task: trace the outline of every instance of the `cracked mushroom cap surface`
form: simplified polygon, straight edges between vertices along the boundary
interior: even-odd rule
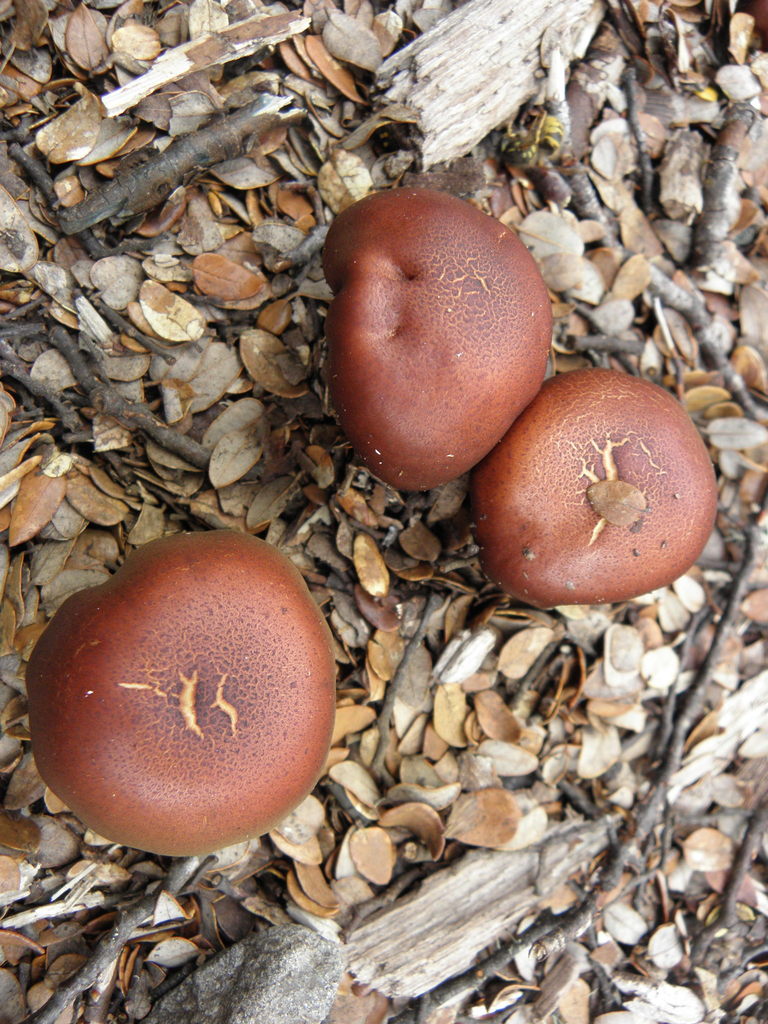
[[[398,488],[421,491],[461,476],[487,453],[532,398],[543,381],[551,341],[552,315],[547,290],[533,257],[510,229],[465,201],[435,190],[400,188],[370,195],[339,213],[328,232],[323,255],[326,278],[334,294],[326,320],[328,346],[327,381],[339,423],[361,459],[380,479]]]
[[[311,791],[325,763],[335,713],[335,664],[330,631],[297,568],[273,547],[252,536],[222,530],[164,537],[135,550],[108,582],[70,596],[59,608],[33,650],[27,673],[30,728],[35,759],[43,780],[90,827],[112,841],[163,855],[203,854],[268,831]]]
[[[701,553],[713,527],[717,504],[716,480],[707,448],[686,412],[671,394],[651,382],[613,370],[589,369],[564,373],[546,381],[538,395],[490,454],[471,474],[470,490],[481,563],[486,574],[514,597],[538,607],[623,601],[668,584],[688,570]]]

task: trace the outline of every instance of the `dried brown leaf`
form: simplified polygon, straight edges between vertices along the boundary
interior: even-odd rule
[[[0,382],[0,446],[5,439],[10,425],[13,412],[16,406],[15,402],[11,395],[7,392]]]
[[[369,641],[367,649],[367,658],[377,675],[385,681],[389,681],[393,676],[402,657],[405,645],[402,637],[392,632],[377,630]]]
[[[489,738],[510,743],[516,742],[521,734],[521,726],[514,714],[510,711],[500,694],[493,690],[484,690],[475,694],[474,699],[475,711],[480,725],[483,731]]]
[[[383,827],[394,827],[407,829],[421,840],[426,846],[434,860],[439,859],[442,854],[445,843],[443,822],[438,813],[426,803],[416,802],[408,802],[388,809],[382,813],[378,823]]]
[[[366,195],[373,190],[373,181],[368,168],[359,155],[343,149],[333,149],[329,158],[320,168],[317,179],[318,188],[323,199],[334,213],[338,213],[345,208]]]
[[[263,485],[256,494],[246,514],[246,526],[251,531],[258,531],[280,515],[294,495],[299,491],[300,487],[298,480],[290,476],[280,476]]]
[[[4,186],[0,184],[0,222],[3,226],[0,236],[0,270],[9,274],[17,274],[24,273],[32,268],[38,260],[39,250],[36,237],[20,207]]]
[[[361,532],[355,535],[353,546],[353,559],[355,567],[361,586],[370,594],[375,597],[384,597],[389,589],[389,572],[382,556],[374,539],[369,535]]]
[[[24,0],[24,2],[14,5],[15,15],[10,42],[11,50],[15,49],[24,52],[28,51],[37,45],[48,22],[48,9],[42,0]]]
[[[144,281],[139,292],[139,305],[144,316],[154,332],[160,337],[171,342],[182,342],[195,341],[201,338],[206,328],[205,318],[191,303],[155,281]]]
[[[584,728],[581,733],[581,748],[579,754],[577,770],[580,777],[584,779],[591,779],[598,778],[611,768],[619,759],[621,752],[621,746],[618,731],[614,726],[606,726],[600,731],[590,728]]]
[[[103,68],[110,52],[106,42],[107,20],[101,12],[82,3],[73,10],[68,19],[65,34],[65,42],[68,55],[84,70],[93,72]]]
[[[88,155],[98,138],[100,126],[103,116],[101,103],[98,97],[79,86],[82,98],[71,106],[62,114],[42,127],[35,136],[35,145],[54,165],[78,160]]]
[[[261,457],[263,446],[256,430],[248,429],[234,430],[226,434],[218,440],[211,454],[207,470],[211,484],[216,488],[226,487],[240,479],[254,467]]]
[[[458,683],[443,684],[436,688],[434,699],[433,722],[436,733],[449,745],[455,747],[464,747],[467,743],[467,739],[464,726],[467,715],[467,705],[466,694]]]
[[[40,841],[40,830],[37,825],[26,817],[0,810],[0,845],[27,853],[33,853],[38,849]]]
[[[112,48],[116,55],[124,54],[137,61],[152,61],[158,56],[161,50],[161,42],[158,34],[151,26],[142,24],[134,20],[130,20],[112,33],[111,40]]]
[[[378,630],[393,632],[399,628],[400,616],[398,610],[400,599],[396,594],[390,592],[385,598],[375,598],[370,595],[357,583],[354,588],[354,595],[357,606],[363,616]]]
[[[424,786],[414,783],[397,783],[387,791],[387,802],[399,804],[410,802],[421,802],[438,811],[446,809],[455,801],[461,791],[461,785],[457,782],[433,787]]]
[[[194,282],[201,293],[225,301],[231,301],[250,298],[264,292],[268,294],[269,285],[264,275],[259,272],[255,272],[224,256],[216,253],[203,253],[195,258],[192,263]]]
[[[618,480],[600,480],[590,485],[586,490],[587,497],[596,514],[614,526],[629,526],[638,521],[647,508],[647,504],[644,494],[639,489],[624,481]]]
[[[741,608],[744,614],[753,621],[761,623],[768,623],[768,589],[762,588],[753,591],[746,597],[742,603]]]
[[[514,743],[493,739],[482,740],[477,749],[478,755],[489,758],[492,762],[495,770],[499,776],[505,777],[524,776],[536,771],[539,766],[538,758],[528,750]]]
[[[337,708],[331,745],[335,746],[349,734],[361,732],[369,726],[376,720],[377,714],[375,709],[369,705],[360,705],[354,704]]]
[[[729,416],[711,420],[705,428],[711,442],[715,447],[725,450],[744,450],[768,443],[768,427],[756,421],[738,416]]]
[[[520,817],[519,805],[513,794],[502,788],[487,788],[460,795],[451,811],[446,827],[446,837],[458,840],[467,845],[493,848],[502,846],[512,840],[516,831]]]
[[[707,384],[694,387],[687,391],[684,396],[684,404],[687,411],[691,414],[703,411],[719,402],[726,401],[731,398],[730,392],[722,387]]]
[[[627,299],[633,302],[647,288],[651,278],[649,262],[643,254],[638,253],[629,257],[619,270],[613,282],[611,289],[611,297],[615,299]]]
[[[39,472],[31,472],[21,481],[18,494],[12,508],[8,543],[12,546],[23,543],[35,536],[51,519],[64,498],[67,488],[66,478],[62,477],[51,477]]]
[[[537,626],[526,628],[514,634],[504,645],[499,655],[499,671],[509,679],[522,679],[546,647],[556,639],[555,631],[549,627]]]
[[[296,358],[276,335],[260,328],[253,328],[243,332],[240,339],[240,357],[251,379],[272,393],[285,398],[297,398],[308,390],[306,384],[300,382],[304,380],[305,371]]]
[[[691,832],[683,843],[683,852],[685,861],[689,868],[705,872],[726,870],[731,866],[734,850],[734,842],[727,836],[715,828],[703,827]]]
[[[308,898],[326,909],[335,913],[339,908],[339,901],[327,882],[319,866],[297,863],[294,867],[297,879]]]
[[[735,348],[731,354],[731,363],[736,371],[743,379],[746,385],[765,394],[768,390],[768,370],[765,360],[757,349],[749,345],[740,345]]]
[[[0,855],[0,894],[17,891],[20,887],[21,878],[21,874],[18,862],[13,857],[5,855]]]
[[[332,780],[343,786],[350,798],[354,797],[357,806],[363,805],[366,816],[373,819],[377,818],[378,814],[374,809],[380,798],[380,794],[373,778],[368,770],[356,762],[348,760],[332,766],[328,773]]]
[[[21,480],[28,474],[35,470],[42,460],[42,456],[32,456],[0,476],[0,508],[5,507],[18,493]]]
[[[398,539],[401,547],[408,555],[421,561],[435,562],[441,553],[441,543],[435,534],[425,526],[421,520],[417,520],[401,532]]]
[[[362,103],[363,99],[357,88],[353,75],[336,60],[329,52],[322,38],[316,35],[307,34],[303,39],[306,54],[320,74],[345,97],[356,103]]]
[[[323,31],[322,40],[329,53],[333,57],[372,72],[377,70],[383,59],[381,46],[375,34],[354,17],[335,10],[330,10]]]
[[[200,955],[201,951],[192,941],[180,936],[163,939],[154,945],[147,955],[147,961],[168,968],[178,967],[195,959]]]
[[[79,472],[74,472],[66,478],[67,489],[66,496],[68,503],[87,520],[101,526],[113,526],[124,520],[129,511],[128,506],[121,500],[109,497],[96,487],[92,482]]]
[[[379,885],[386,885],[390,881],[396,858],[396,850],[389,834],[381,827],[374,826],[353,831],[349,838],[349,853],[358,872],[369,881]]]

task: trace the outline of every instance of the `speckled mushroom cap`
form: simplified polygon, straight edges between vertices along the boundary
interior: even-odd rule
[[[340,424],[362,460],[381,480],[403,489],[426,489],[457,477],[479,461],[499,439],[542,384],[551,340],[552,316],[547,291],[533,258],[511,230],[463,200],[430,189],[397,189],[370,195],[342,212],[332,223],[324,248],[324,269],[334,295],[325,326],[329,345],[327,380]]]
[[[92,829],[114,841],[165,855],[201,854],[265,832],[300,802],[315,784],[327,755],[334,717],[335,667],[330,631],[297,569],[273,547],[255,538],[226,530],[165,537],[136,550],[106,583],[70,596],[60,607],[34,649],[27,671],[30,727],[36,764],[45,782]]]
[[[672,582],[694,564],[713,528],[717,499],[715,475],[705,445],[683,407],[662,387],[622,372],[589,368],[552,377],[492,452],[471,474],[471,497],[482,566],[487,575],[515,597],[542,608],[563,604],[612,602],[628,599]]]

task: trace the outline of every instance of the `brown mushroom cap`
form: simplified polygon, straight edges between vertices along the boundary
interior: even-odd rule
[[[421,189],[396,189],[369,196],[343,211],[332,223],[324,249],[324,269],[334,296],[327,319],[329,389],[342,428],[367,466],[385,482],[404,489],[426,489],[455,478],[478,462],[499,439],[542,384],[550,346],[552,317],[547,291],[533,258],[512,231],[466,202],[443,193]]]
[[[164,537],[135,551],[108,582],[71,596],[61,605],[34,649],[27,671],[30,727],[36,764],[45,782],[86,824],[112,841],[158,853],[176,855],[200,854],[264,833],[298,804],[313,787],[326,760],[334,718],[335,665],[330,631],[297,569],[273,547],[255,538],[226,530]]]
[[[472,472],[470,486],[481,560],[485,573],[515,597],[540,607],[625,600],[672,582],[697,560],[712,530],[717,504],[716,480],[706,447],[682,406],[664,388],[622,372],[591,369],[573,371],[551,378],[489,456]]]

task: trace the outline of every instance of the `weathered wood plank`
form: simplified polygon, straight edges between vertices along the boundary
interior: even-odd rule
[[[494,128],[513,118],[522,105],[536,95],[542,84],[542,53],[546,59],[556,45],[567,65],[572,59],[582,56],[604,12],[603,0],[524,0],[468,0],[417,39],[385,60],[377,74],[377,86],[384,92],[383,103],[407,104],[417,115],[421,138],[420,151],[423,168],[462,156]]]
[[[416,997],[470,968],[480,952],[499,938],[513,933],[515,925],[526,915],[543,904],[553,891],[609,845],[609,818],[601,821],[554,826],[540,844],[522,851],[506,852],[487,850],[471,851],[451,866],[427,878],[415,893],[406,895],[351,930],[346,937],[347,969],[359,980],[389,996]]]

